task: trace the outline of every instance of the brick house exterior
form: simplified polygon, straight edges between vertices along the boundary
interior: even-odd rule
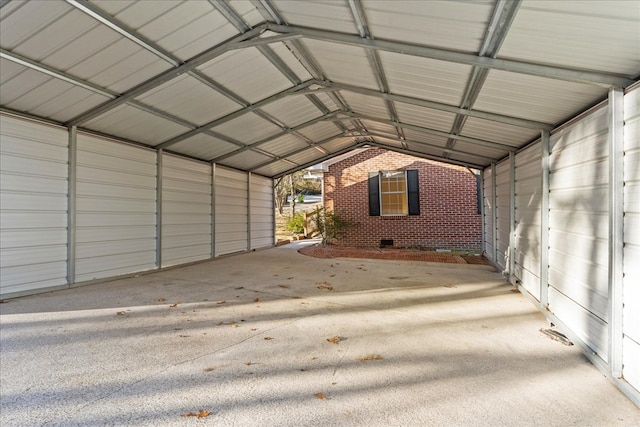
[[[382,240],[393,240],[394,247],[423,247],[432,249],[481,250],[481,216],[478,211],[476,176],[467,168],[419,158],[377,148],[370,148],[329,165],[324,174],[324,203],[328,211],[334,211],[353,225],[349,227],[345,236],[337,244],[346,246],[379,247]],[[419,214],[385,216],[371,215],[369,203],[370,193],[370,179],[380,171],[391,170],[417,170]]]

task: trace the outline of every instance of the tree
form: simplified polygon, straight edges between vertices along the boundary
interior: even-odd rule
[[[302,191],[305,184],[304,173],[302,170],[279,178],[275,183],[274,188],[275,209],[276,208],[280,216],[284,216],[284,207],[287,202],[287,198],[291,197],[291,215],[295,215],[296,193]]]

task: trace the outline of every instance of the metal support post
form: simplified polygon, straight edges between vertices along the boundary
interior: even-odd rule
[[[252,250],[251,237],[251,221],[252,217],[251,212],[251,193],[252,177],[252,173],[248,171],[247,182],[247,250]]]
[[[515,187],[516,183],[515,171],[515,154],[512,150],[509,154],[510,168],[510,192],[509,215],[509,263],[508,267],[509,280],[514,286],[516,281],[515,272],[515,258],[516,254],[515,247],[516,242],[515,233],[516,233],[515,226],[516,218],[515,214],[516,204],[516,191]]]
[[[492,231],[493,229],[492,238],[493,250],[492,257],[494,264],[497,264],[497,205],[496,207],[497,200],[497,196],[496,192],[497,188],[496,175],[496,165],[494,161],[491,165],[492,171],[492,205],[493,209],[492,220]]]
[[[211,167],[211,258],[214,258],[216,255],[216,228],[215,224],[216,200],[215,202],[216,196],[215,186],[216,164],[212,162]]]
[[[156,196],[156,264],[157,268],[162,268],[162,204],[163,182],[163,149],[157,149],[157,173]]]
[[[549,162],[550,150],[550,134],[548,130],[541,131],[541,148],[542,152],[541,163],[542,172],[541,193],[541,200],[540,259],[540,305],[543,310],[547,308],[548,304],[548,281],[549,259],[549,170],[550,166]]]
[[[71,285],[75,283],[76,249],[76,208],[77,186],[77,127],[72,125],[69,129],[68,152],[68,192],[67,233],[67,284]]]

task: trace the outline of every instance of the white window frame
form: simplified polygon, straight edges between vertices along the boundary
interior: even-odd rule
[[[378,191],[379,195],[380,211],[380,216],[409,216],[409,204],[408,183],[407,170],[386,170],[384,171],[379,171],[379,177],[378,181],[379,187]],[[404,190],[405,200],[404,213],[383,213],[383,194],[400,194],[403,193],[399,191],[389,192],[382,192],[382,182],[385,174],[391,174],[389,173],[397,174],[402,173],[404,177]]]

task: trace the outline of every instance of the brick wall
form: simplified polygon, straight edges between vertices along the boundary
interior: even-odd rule
[[[420,246],[433,249],[481,250],[481,216],[477,212],[476,178],[470,171],[463,167],[422,159],[373,147],[330,166],[324,177],[325,181],[325,205],[329,211],[333,210],[355,225],[349,228],[346,235],[338,244],[349,246],[378,247],[382,239],[392,239],[396,247]],[[403,170],[416,168],[419,172],[420,216],[369,216],[368,201],[368,173],[383,170]]]

